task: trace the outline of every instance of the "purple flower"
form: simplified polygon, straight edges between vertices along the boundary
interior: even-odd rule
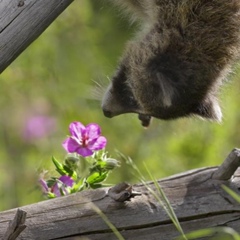
[[[39,181],[42,191],[42,192],[46,194],[47,192],[48,194],[49,189],[47,184],[46,181],[41,178],[40,177]]]
[[[60,197],[60,196],[69,194],[69,190],[68,188],[73,186],[74,182],[74,181],[70,176],[64,175],[59,178],[55,180],[55,182],[52,187],[48,186],[47,182],[41,178],[39,180],[40,185],[44,194],[53,196]]]
[[[101,130],[98,124],[92,123],[89,124],[85,127],[82,123],[78,122],[72,122],[69,127],[69,129],[71,136],[66,139],[63,143],[63,147],[65,148],[67,152],[72,153],[76,152],[77,153],[84,157],[93,155],[93,151],[94,151],[103,149],[106,145],[107,141],[105,137],[101,136]]]
[[[53,132],[55,131],[56,127],[56,120],[52,117],[40,115],[36,115],[31,117],[26,120],[23,135],[24,139],[28,141],[31,141],[43,138],[48,136]]]
[[[56,182],[51,189],[51,192],[55,194],[56,198],[57,197],[63,196],[62,195],[63,192],[63,195],[67,195],[69,193],[67,189],[68,187],[72,187],[74,183],[73,179],[69,176],[66,175],[62,176],[58,179],[57,178]]]

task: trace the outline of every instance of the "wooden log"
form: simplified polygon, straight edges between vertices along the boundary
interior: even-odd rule
[[[64,9],[74,1],[72,0],[5,0],[1,0],[0,3],[0,57],[0,73],[12,62],[49,26]]]
[[[94,190],[89,190],[67,196],[49,200],[22,207],[20,208],[28,214],[25,221],[26,229],[20,234],[18,239],[86,239],[100,240],[101,239],[117,239],[113,232],[106,223],[103,216],[97,212],[101,211],[118,230],[121,235],[126,239],[151,240],[155,239],[166,240],[170,240],[179,235],[179,234],[161,205],[143,184],[135,184],[132,189],[128,187],[124,189],[118,187],[111,189],[108,195],[109,188],[105,188]],[[240,192],[240,168],[238,168],[240,161],[240,150],[234,149],[229,156],[220,167],[210,167],[193,170],[169,177],[158,181],[169,200],[178,218],[185,233],[204,228],[223,226],[228,226],[240,233],[240,204],[223,190],[222,185],[226,185],[233,190],[238,193]],[[8,227],[10,221],[14,218],[17,209],[0,212],[0,240]],[[147,183],[153,190],[157,192],[153,182]],[[223,173],[231,168],[232,176]],[[129,193],[135,195],[127,201],[123,197],[129,198]]]
[[[26,212],[20,209],[18,209],[14,218],[12,221],[9,221],[9,225],[6,232],[5,233],[2,239],[3,240],[15,240],[19,235],[26,227],[25,223],[24,225],[26,218]]]

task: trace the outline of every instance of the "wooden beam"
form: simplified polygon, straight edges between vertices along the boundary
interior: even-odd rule
[[[174,239],[179,233],[167,215],[163,207],[142,183],[130,187],[126,184],[118,184],[120,185],[111,189],[107,188],[85,191],[67,196],[45,201],[22,207],[20,209],[27,213],[25,223],[26,227],[19,237],[19,239],[87,239],[95,240],[106,239],[117,239],[110,227],[106,222],[106,217],[118,230],[121,235],[126,239],[150,240],[157,239],[165,240]],[[240,188],[240,171],[239,164],[240,154],[240,149],[234,149],[232,152],[220,167],[210,167],[193,170],[169,177],[158,181],[170,202],[178,218],[185,233],[205,228],[222,226],[229,227],[240,233],[240,204],[223,190],[222,185],[226,185],[233,190],[238,193]],[[17,209],[0,212],[0,239],[3,237],[10,222],[15,216]],[[224,170],[228,172],[230,168],[233,175],[231,179],[223,174]],[[147,185],[157,192],[154,183],[151,182]],[[134,196],[126,201],[125,197],[129,198],[129,194]],[[233,163],[233,168],[229,166]]]
[[[0,69],[0,73],[17,58],[35,39],[39,37],[42,32],[74,1],[72,0],[1,0],[0,3]]]

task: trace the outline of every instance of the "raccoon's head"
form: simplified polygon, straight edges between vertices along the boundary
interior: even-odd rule
[[[220,121],[222,116],[220,107],[216,98],[214,86],[206,80],[209,76],[205,72],[203,76],[196,76],[201,74],[190,67],[187,63],[183,63],[174,56],[169,57],[163,54],[147,60],[144,64],[138,66],[133,64],[126,64],[126,61],[121,64],[106,92],[102,102],[102,107],[104,115],[109,118],[126,113],[137,113],[143,126],[148,126],[152,117],[166,120],[193,115],[197,115],[203,118]]]

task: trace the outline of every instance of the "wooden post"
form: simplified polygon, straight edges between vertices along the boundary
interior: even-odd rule
[[[121,235],[126,239],[151,240],[156,239],[167,240],[174,239],[179,234],[160,203],[155,198],[143,184],[139,184],[132,186],[125,184],[120,184],[110,189],[107,188],[85,191],[67,196],[45,201],[22,207],[20,209],[27,213],[24,225],[26,227],[20,235],[18,239],[37,239],[41,240],[54,239],[89,239],[93,240],[110,239],[117,239],[112,230],[106,222],[106,218],[116,227]],[[166,178],[158,181],[169,200],[176,214],[185,233],[192,231],[210,227],[227,226],[240,233],[240,204],[223,190],[222,185],[226,185],[239,194],[240,192],[240,150],[235,148],[220,167],[210,167],[193,170]],[[1,240],[8,228],[10,222],[15,216],[17,209],[0,212],[0,238]],[[151,182],[147,185],[157,192],[154,183]]]
[[[25,212],[20,209],[18,209],[15,216],[13,220],[9,221],[9,225],[2,239],[3,240],[13,240],[17,239],[17,238],[22,231],[26,228],[26,225],[24,224],[26,219],[26,212]]]
[[[55,20],[58,15],[64,11],[73,1],[74,0],[0,0],[0,68],[0,73],[2,73],[6,67],[12,63],[35,39]]]

